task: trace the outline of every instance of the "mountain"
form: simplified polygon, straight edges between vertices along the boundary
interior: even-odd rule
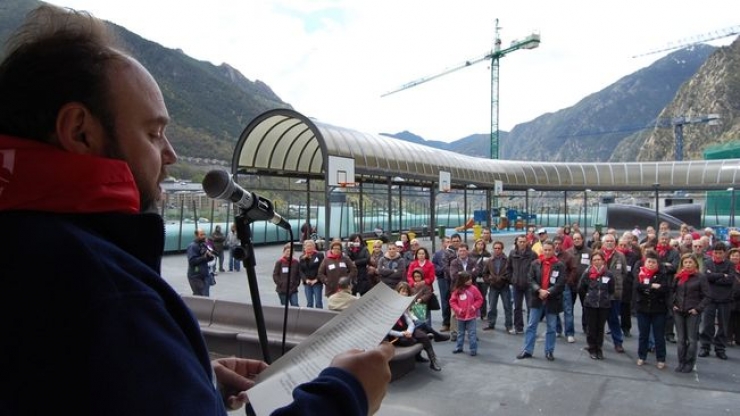
[[[210,63],[196,60],[186,55],[180,50],[166,48],[154,42],[145,39],[115,24],[111,24],[114,31],[124,45],[126,50],[149,70],[160,86],[172,120],[167,130],[167,135],[180,156],[231,160],[235,143],[245,127],[253,118],[267,110],[275,108],[292,108],[276,95],[268,85],[258,80],[252,81],[227,64],[216,66]],[[26,13],[42,3],[36,0],[3,0],[0,4],[0,41],[4,41],[23,20]]]
[[[500,132],[501,158],[514,160],[575,161],[650,161],[675,159],[675,135],[672,126],[656,127],[656,120],[670,120],[679,117],[696,117],[717,113],[721,118],[719,125],[693,124],[684,126],[684,159],[702,159],[704,150],[712,146],[740,140],[740,38],[728,46],[717,48],[707,45],[699,44],[673,52],[650,66],[626,76],[604,89],[586,97],[571,107],[543,115],[529,122],[517,125],[509,132]],[[470,155],[487,155],[490,147],[488,134],[473,135],[450,143],[428,142],[408,132],[390,135],[407,141],[413,135],[415,142]]]

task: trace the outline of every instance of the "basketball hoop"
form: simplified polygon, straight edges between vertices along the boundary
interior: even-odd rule
[[[355,183],[353,182],[338,182],[339,187],[342,188],[350,188],[355,186]]]

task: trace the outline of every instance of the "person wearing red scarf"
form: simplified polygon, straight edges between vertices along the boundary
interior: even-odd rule
[[[625,232],[618,241],[616,251],[624,255],[626,262],[626,271],[624,274],[622,285],[623,288],[620,306],[620,324],[624,337],[628,338],[632,336],[631,332],[632,326],[632,301],[634,285],[634,276],[633,272],[636,264],[641,260],[641,254],[637,245],[637,237],[630,232]]]
[[[740,249],[736,248],[733,248],[728,251],[728,258],[734,267],[734,274],[735,280],[733,288],[733,294],[734,302],[733,307],[730,313],[730,323],[727,336],[728,341],[728,345],[737,345],[740,341]]]
[[[604,327],[611,308],[611,297],[614,292],[615,282],[611,273],[606,267],[604,254],[600,251],[592,252],[590,266],[581,274],[578,286],[578,291],[584,294],[584,305],[586,317],[588,350],[591,359],[603,359]]]
[[[671,245],[671,235],[669,231],[662,231],[659,235],[656,250],[658,253],[658,262],[665,270],[669,277],[669,284],[672,282],[679,265],[680,255],[679,251]],[[667,313],[664,333],[667,341],[672,343],[676,343],[673,318],[673,314],[668,311]]]
[[[288,243],[284,245],[282,255],[275,263],[273,271],[273,280],[276,286],[276,292],[278,293],[281,305],[285,305],[288,300],[291,306],[299,307],[297,290],[300,283],[298,260],[292,257],[292,243]]]
[[[621,315],[621,302],[624,291],[624,282],[627,271],[627,264],[625,256],[616,250],[616,235],[607,232],[602,239],[602,246],[601,250],[604,255],[606,266],[613,276],[615,287],[612,297],[612,304],[607,322],[611,335],[616,353],[624,353],[622,325],[620,321]]]
[[[319,280],[323,282],[325,286],[325,291],[324,295],[327,297],[337,291],[339,278],[347,276],[350,277],[350,281],[354,281],[357,274],[357,268],[352,260],[347,256],[343,254],[341,241],[332,241],[329,251],[320,265],[318,272]]]
[[[672,287],[674,295],[672,305],[677,338],[677,356],[679,363],[675,370],[676,372],[687,373],[692,372],[695,364],[698,350],[698,339],[701,314],[709,302],[709,289],[706,277],[698,270],[699,264],[694,254],[689,253],[682,255],[680,262],[681,267],[677,274]]]
[[[727,344],[727,329],[729,325],[729,317],[733,301],[734,265],[726,258],[727,248],[723,242],[717,242],[712,248],[712,254],[711,259],[706,260],[702,271],[706,276],[709,286],[709,303],[702,313],[699,336],[701,347],[698,357],[707,357],[713,344],[717,358],[724,360],[728,358],[725,351]]]
[[[304,286],[304,290],[307,301],[307,307],[323,309],[323,284],[318,275],[319,268],[324,258],[323,252],[317,251],[315,240],[304,240],[303,247],[303,254],[300,258],[299,263],[299,276]]]
[[[525,334],[523,349],[516,359],[532,358],[537,336],[537,330],[541,317],[545,315],[547,330],[545,340],[545,356],[549,361],[553,361],[556,338],[556,328],[558,314],[563,311],[562,293],[567,279],[565,266],[555,257],[554,244],[549,240],[542,243],[542,254],[532,264],[528,274],[528,279],[531,292],[531,304],[528,323]]]
[[[639,334],[638,343],[638,356],[637,365],[640,366],[644,364],[647,358],[650,333],[654,335],[657,366],[661,370],[665,367],[666,353],[665,324],[667,312],[667,301],[670,290],[671,280],[664,266],[660,265],[658,261],[659,254],[652,250],[646,250],[642,262],[638,270],[634,293],[634,300],[637,317]]]
[[[373,285],[372,285],[368,276],[368,272],[367,268],[369,264],[370,252],[367,247],[367,245],[361,235],[357,233],[350,235],[345,253],[353,262],[357,270],[356,276],[352,283],[353,287],[353,294],[355,295],[359,294],[361,296],[371,289]]]

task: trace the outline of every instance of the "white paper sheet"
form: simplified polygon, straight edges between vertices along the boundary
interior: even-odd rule
[[[272,411],[292,402],[292,391],[298,385],[313,379],[326,367],[337,354],[352,349],[370,349],[375,347],[384,339],[388,332],[414,299],[399,294],[383,283],[379,283],[371,290],[362,296],[347,309],[328,322],[309,337],[272,364],[267,370],[258,376],[256,385],[248,391],[249,399],[256,416],[267,416]]]

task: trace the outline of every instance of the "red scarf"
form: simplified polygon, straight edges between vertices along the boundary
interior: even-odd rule
[[[607,250],[602,247],[602,251],[604,255],[604,259],[606,265],[609,261],[613,255],[615,251],[616,250]]]
[[[678,285],[682,285],[690,278],[696,275],[697,271],[695,270],[690,271],[685,269],[684,269],[675,274],[675,278],[676,277],[678,281]]]
[[[284,256],[280,258],[281,263],[284,265],[290,265],[292,262],[292,258],[286,257]]]
[[[604,275],[604,271],[607,269],[604,267],[602,267],[601,270],[598,269],[594,266],[590,266],[589,271],[589,277],[591,280],[595,280]]]
[[[625,248],[617,247],[616,250],[617,251],[621,253],[626,256],[627,254],[631,252],[632,251],[628,248]]]
[[[541,288],[546,291],[549,287],[550,279],[549,280],[552,265],[558,261],[558,258],[554,256],[547,258],[543,255],[538,256],[542,266]]]
[[[652,278],[658,271],[658,269],[652,270],[648,269],[644,266],[640,267],[639,275],[638,276],[641,283],[644,279],[652,279]]]
[[[335,260],[339,259],[343,256],[342,255],[341,253],[337,254],[332,253],[334,252],[330,252],[326,254],[326,257],[330,259]]]
[[[312,249],[305,249],[304,252],[305,257],[309,258],[313,256],[317,251],[318,250]]]
[[[664,257],[671,248],[671,246],[669,245],[665,245],[660,244],[656,245],[656,250],[658,253],[660,257]]]

